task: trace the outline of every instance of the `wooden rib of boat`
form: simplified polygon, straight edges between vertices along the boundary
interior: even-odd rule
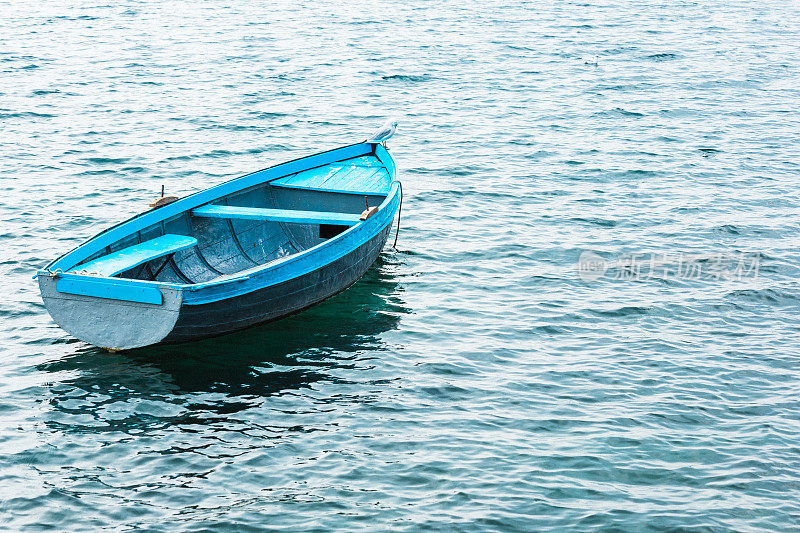
[[[358,280],[374,262],[384,246],[400,204],[402,193],[393,158],[378,142],[364,142],[331,150],[263,169],[154,208],[103,231],[37,272],[42,298],[51,316],[65,331],[90,344],[111,349],[129,349],[160,343],[179,343],[228,333],[296,313],[340,292]]]

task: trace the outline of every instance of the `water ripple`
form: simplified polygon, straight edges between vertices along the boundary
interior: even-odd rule
[[[784,531],[798,528],[800,489],[797,347],[800,343],[796,192],[800,103],[797,5],[790,3],[558,3],[382,4],[234,5],[212,2],[192,5],[9,5],[0,24],[2,93],[0,274],[4,281],[0,392],[0,491],[4,529],[197,531],[291,528],[305,530],[648,531]],[[51,323],[30,274],[98,230],[143,210],[162,187],[180,196],[255,169],[361,139],[390,115],[402,124],[391,145],[406,191],[398,250],[387,248],[377,265],[349,291],[296,317],[220,339],[111,355],[76,341]],[[584,252],[597,254],[606,270],[586,272],[577,263]]]

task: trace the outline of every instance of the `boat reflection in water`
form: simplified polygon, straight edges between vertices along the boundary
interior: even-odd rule
[[[175,425],[212,423],[220,418],[261,404],[285,393],[313,387],[316,383],[337,383],[346,381],[341,374],[359,366],[360,361],[373,358],[362,353],[385,348],[380,334],[396,328],[403,314],[408,312],[400,297],[402,291],[393,275],[393,259],[383,256],[354,286],[318,306],[279,321],[217,338],[177,345],[161,345],[113,354],[94,347],[81,348],[74,355],[41,365],[40,370],[57,374],[65,373],[76,375],[53,384],[50,402],[57,413],[48,424],[53,428],[68,431],[141,431]]]

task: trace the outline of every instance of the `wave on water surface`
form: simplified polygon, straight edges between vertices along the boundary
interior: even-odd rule
[[[235,4],[212,1],[197,6],[24,4],[6,6],[0,24],[2,93],[0,277],[4,283],[0,353],[0,529],[206,531],[280,529],[331,530],[584,531],[786,531],[796,527],[800,509],[798,449],[800,305],[797,238],[800,90],[797,85],[800,8],[796,3],[558,3],[440,4],[415,1],[385,6]],[[365,277],[341,295],[289,319],[209,341],[110,354],[74,340],[50,321],[31,274],[102,229],[143,210],[162,187],[180,197],[246,173],[365,138],[390,116],[401,124],[389,144],[403,181],[404,197],[397,249],[389,246]]]

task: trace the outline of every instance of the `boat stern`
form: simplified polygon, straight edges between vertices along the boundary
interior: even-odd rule
[[[51,275],[40,272],[38,279],[42,298],[47,309],[53,319],[59,326],[78,339],[96,346],[112,350],[121,350],[142,347],[158,343],[172,331],[178,318],[182,300],[182,291],[177,288],[149,283],[143,284],[117,278],[100,278],[81,275],[65,274]]]

